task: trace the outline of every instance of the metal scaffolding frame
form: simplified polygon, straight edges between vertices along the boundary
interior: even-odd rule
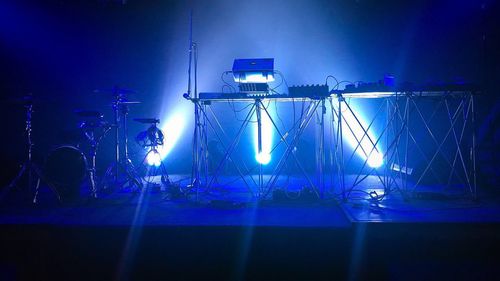
[[[369,193],[370,198],[380,199],[397,190],[404,198],[409,198],[422,187],[423,180],[432,176],[436,179],[440,180],[442,171],[437,172],[436,163],[438,158],[444,161],[448,170],[448,176],[445,183],[440,182],[441,186],[451,187],[458,178],[465,194],[473,199],[477,199],[476,168],[476,148],[474,99],[475,91],[408,91],[404,92],[352,93],[337,93],[338,104],[335,112],[337,117],[337,127],[341,137],[341,147],[339,163],[342,163],[342,199],[347,200],[357,191],[357,187],[370,175],[375,176],[384,190],[383,194]],[[366,125],[360,121],[359,115],[347,101],[355,99],[376,99],[381,101],[376,112]],[[345,167],[348,167],[359,149],[365,157],[364,163],[355,175],[355,180],[350,184],[345,183]],[[383,155],[383,168],[366,168],[371,154],[378,151],[378,147],[381,143],[385,144]],[[413,155],[422,158],[423,168],[418,176],[414,178],[409,176],[415,172],[410,168]],[[346,157],[344,148],[345,134],[351,134],[357,142],[350,156]],[[369,133],[371,128],[377,121],[384,124],[377,137],[373,138]],[[429,102],[432,107],[432,113],[426,117],[422,106],[430,105],[424,102]],[[354,116],[355,124],[349,124],[345,118],[346,112]],[[353,126],[359,126],[362,131],[362,137],[357,136],[354,132]],[[431,140],[433,145],[422,146],[421,142],[425,137]],[[369,151],[361,145],[364,139],[368,139],[370,146]],[[418,123],[423,129],[417,133],[412,125]],[[447,120],[437,119],[439,113]],[[450,146],[454,146],[450,156]],[[437,134],[438,130],[445,134]],[[471,137],[466,141],[467,136]],[[445,129],[441,128],[446,125]]]
[[[193,155],[192,182],[200,184],[189,186],[196,189],[197,194],[201,189],[205,192],[213,190],[223,168],[228,162],[232,163],[238,175],[254,198],[261,199],[268,198],[276,186],[278,180],[288,160],[292,159],[299,169],[302,175],[307,181],[308,185],[318,197],[322,197],[324,190],[324,159],[322,159],[317,176],[317,184],[307,173],[295,153],[295,149],[304,131],[311,123],[316,113],[319,117],[319,123],[322,140],[320,144],[320,155],[324,155],[324,130],[327,98],[316,99],[304,98],[296,99],[285,97],[270,98],[254,97],[256,98],[232,99],[191,99],[199,113],[195,121],[195,130],[193,142]],[[279,140],[270,151],[274,152],[278,146],[284,145],[285,149],[273,170],[269,175],[264,175],[262,164],[257,165],[258,171],[253,175],[254,168],[249,168],[244,162],[234,158],[233,153],[239,143],[244,132],[251,120],[255,117],[257,125],[258,146],[259,154],[262,150],[262,116],[268,116],[274,132],[279,135]],[[280,129],[264,103],[268,101],[277,102],[294,102],[299,101],[308,103],[300,117],[291,128],[284,131]],[[238,128],[235,136],[229,136],[212,107],[214,103],[226,103],[229,102],[247,103],[249,105],[245,112],[245,117]],[[224,155],[217,165],[215,171],[208,171],[208,154],[207,136],[211,132],[224,151]]]
[[[476,93],[472,91],[416,91],[349,93],[337,91],[330,97],[317,98],[261,97],[233,99],[222,98],[192,99],[196,112],[193,149],[192,185],[187,187],[195,190],[197,197],[201,189],[204,193],[211,191],[218,182],[223,167],[230,162],[254,199],[265,199],[273,192],[288,160],[293,159],[310,188],[320,198],[329,198],[333,197],[345,200],[355,199],[358,192],[362,192],[370,198],[380,200],[395,191],[408,199],[423,186],[424,179],[433,178],[442,178],[443,170],[436,167],[438,160],[446,164],[447,172],[446,185],[441,182],[441,186],[453,187],[458,179],[466,195],[474,199],[477,197],[476,170],[476,145],[474,97]],[[284,145],[285,149],[278,159],[277,164],[269,175],[264,175],[261,163],[253,168],[235,158],[233,154],[241,139],[242,134],[250,122],[256,122],[258,130],[258,150],[262,152],[262,134],[261,129],[263,116],[267,116],[271,122],[273,130],[279,137],[278,143],[272,148],[271,153],[280,145]],[[307,173],[295,153],[295,149],[305,130],[311,123],[315,115],[318,131],[316,167],[316,181]],[[300,102],[307,103],[299,119],[288,129],[280,130],[264,103],[269,101],[276,102]],[[229,136],[212,107],[214,103],[226,103],[229,102],[248,103],[244,111],[245,117],[241,122],[235,136]],[[371,99],[380,101],[371,117],[365,124],[349,101],[358,99]],[[208,158],[208,138],[209,130],[222,147],[225,153],[214,171],[209,171]],[[383,193],[370,192],[357,187],[371,175],[383,189]],[[353,175],[355,181],[347,182],[347,169],[352,165],[357,153],[364,156],[363,163]],[[369,167],[369,159],[374,152],[382,155],[383,164],[380,168]],[[418,174],[410,166],[417,155],[421,160],[422,168]],[[351,151],[346,147],[346,138],[349,134],[356,142]],[[375,136],[369,133],[375,125],[383,124]],[[327,125],[330,133],[328,145],[324,139]],[[422,144],[420,140],[426,138],[432,145]],[[326,173],[330,173],[330,183],[325,183]],[[361,129],[361,135],[356,133],[356,126]],[[415,130],[416,123],[420,126],[420,132]],[[345,118],[348,114],[352,115],[349,121]],[[430,104],[432,113],[427,115]],[[366,143],[371,144],[366,149]]]

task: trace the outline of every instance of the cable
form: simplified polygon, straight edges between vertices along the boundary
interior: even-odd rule
[[[338,90],[341,85],[345,83],[354,84],[354,82],[347,80],[343,80],[339,82],[338,82],[334,88],[334,90]]]
[[[277,101],[276,100],[274,101],[275,107],[275,111],[276,115],[282,126],[284,131],[286,131],[286,127],[282,119],[279,114],[277,105]]]
[[[253,105],[253,103],[250,103],[245,106],[244,107],[240,109],[236,109],[234,102],[230,101],[227,101],[228,104],[233,112],[234,115],[236,120],[240,122],[244,122],[245,120],[238,117],[237,113],[240,113],[249,107]],[[254,123],[257,121],[251,121],[250,119],[249,123]]]
[[[232,92],[234,89],[230,86],[226,85],[223,85],[222,88],[222,92],[225,93],[224,90],[226,88],[230,89],[229,90],[228,94],[229,93],[233,93]]]
[[[284,79],[283,75],[279,74],[277,75],[279,75],[281,79],[280,83],[276,86],[270,89],[272,92],[276,92],[277,94],[277,91],[274,91],[284,83]]]
[[[330,78],[334,79],[336,83],[335,85],[338,85],[339,83],[338,79],[332,75],[328,75],[326,78],[325,84],[328,86],[328,79]]]
[[[276,70],[273,72],[279,75],[280,75],[283,80],[283,81],[288,89],[289,87],[289,86],[285,78],[284,77],[283,73],[277,70]]]
[[[222,88],[222,92],[224,91],[224,87],[227,87],[231,89],[233,93],[236,92],[237,92],[235,87],[228,82],[224,79],[225,75],[232,73],[232,71],[223,71],[221,75],[221,79],[224,84]]]

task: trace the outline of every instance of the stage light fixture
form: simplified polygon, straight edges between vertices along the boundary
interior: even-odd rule
[[[146,160],[148,165],[153,166],[160,167],[162,158],[159,152],[155,151],[150,151],[146,157]]]
[[[265,152],[261,152],[256,154],[256,161],[261,164],[266,165],[271,161],[271,156],[270,154]]]
[[[257,162],[263,165],[268,165],[271,161],[271,154],[273,138],[273,128],[272,121],[262,108],[257,108],[260,112],[261,118],[261,150],[259,153],[258,140],[258,127],[256,123],[254,126],[253,134],[253,138],[255,153],[255,158]],[[269,114],[273,114],[273,106],[267,106],[267,111]]]
[[[249,94],[254,94],[258,93],[264,95],[268,93],[269,89],[268,83],[274,81],[274,58],[254,58],[252,59],[234,59],[232,70],[234,81],[239,84],[239,88],[241,92],[245,92]],[[258,113],[261,117],[261,147],[259,150],[258,143],[259,135],[257,125],[255,123],[253,136],[255,148],[255,158],[257,162],[263,165],[267,165],[271,160],[271,150],[273,134],[272,122],[262,108],[258,108]],[[271,110],[268,107],[267,111],[271,114]]]
[[[233,65],[232,71],[234,80],[237,83],[267,83],[271,82],[275,80],[274,75],[274,58],[257,58],[255,59],[235,59]]]

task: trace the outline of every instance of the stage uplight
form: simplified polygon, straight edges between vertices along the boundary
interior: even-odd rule
[[[161,148],[164,143],[164,137],[163,132],[156,126],[161,120],[154,118],[137,118],[133,120],[143,123],[151,124],[147,130],[141,132],[136,136],[136,140],[138,144],[145,148],[149,150],[146,155],[146,163],[151,166],[157,166],[157,167],[161,165],[162,158],[158,150]]]
[[[239,84],[240,91],[250,94],[267,94],[269,87],[267,83],[274,81],[274,58],[254,58],[252,59],[235,59],[233,65],[232,71],[235,82]],[[253,136],[255,148],[255,158],[257,162],[263,165],[267,165],[271,160],[271,154],[273,133],[272,122],[266,112],[266,110],[261,108],[262,104],[258,104],[256,115],[261,117],[260,137],[261,147],[259,147],[259,127],[257,123],[254,124]],[[271,113],[271,109],[267,106],[267,112]]]
[[[269,117],[262,108],[261,111],[261,150],[259,153],[258,140],[258,126],[256,122],[254,126],[253,137],[255,149],[255,158],[258,163],[265,165],[269,164],[271,160],[271,153],[273,138],[273,126],[271,121]],[[271,106],[268,106],[267,109],[271,115]]]
[[[147,164],[151,166],[155,166],[158,167],[161,165],[162,157],[159,152],[155,151],[151,151],[147,154],[146,158]]]
[[[266,165],[271,161],[271,155],[269,153],[261,152],[256,154],[256,161],[261,164]]]

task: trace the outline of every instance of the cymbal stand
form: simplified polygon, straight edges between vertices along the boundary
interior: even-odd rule
[[[104,131],[97,138],[95,134],[94,127],[89,130],[85,128],[85,121],[79,126],[83,131],[86,138],[90,146],[89,153],[90,151],[90,158],[91,160],[89,165],[87,162],[87,169],[90,186],[91,198],[97,198],[96,177],[96,158],[98,147],[100,143],[103,138],[111,128],[111,126],[107,124],[104,127]]]
[[[31,134],[32,130],[32,123],[33,103],[29,102],[25,104],[26,112],[25,130],[27,147],[27,157],[25,161],[22,165],[17,175],[3,191],[0,195],[0,200],[2,200],[13,187],[17,186],[22,177],[27,173],[28,185],[28,191],[35,191],[35,196],[32,203],[37,203],[37,197],[41,179],[42,178],[42,174],[40,170],[32,160],[32,149],[34,145],[32,141],[32,138]],[[59,194],[55,190],[53,187],[49,186],[54,192],[59,200],[60,200]],[[36,185],[34,189],[32,187],[35,180],[36,180]],[[35,174],[35,177],[32,175]]]
[[[112,176],[114,186],[120,186],[119,182],[120,170],[124,174],[127,180],[121,186],[127,183],[133,185],[138,189],[142,189],[142,182],[136,171],[136,170],[131,161],[128,154],[128,139],[127,122],[128,108],[127,103],[123,95],[119,91],[119,89],[115,89],[115,100],[113,103],[115,135],[115,162],[109,166],[103,179],[105,183],[101,186],[104,190],[108,189],[106,178],[107,180]],[[124,154],[122,159],[120,156],[120,121],[121,121],[123,128]]]

